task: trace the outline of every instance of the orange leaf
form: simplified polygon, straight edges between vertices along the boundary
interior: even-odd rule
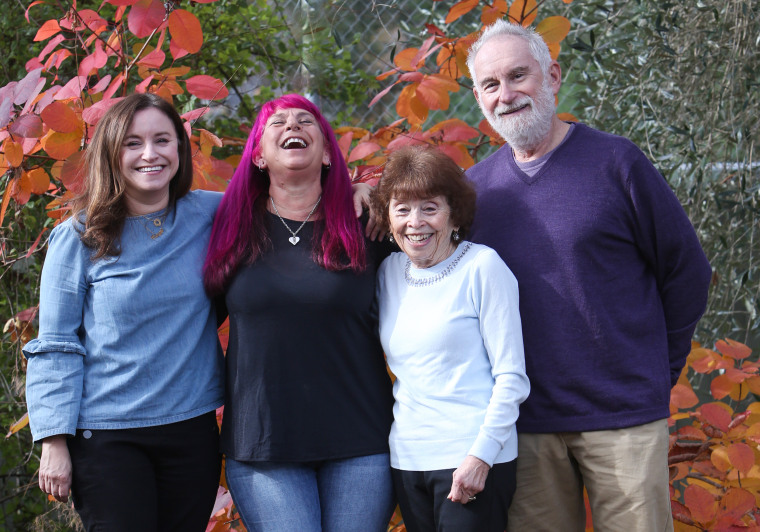
[[[27,175],[28,174],[22,173],[18,178],[13,180],[9,185],[12,190],[12,195],[15,202],[19,205],[24,205],[29,201],[31,194],[31,184]]]
[[[169,30],[176,46],[183,49],[192,54],[199,51],[203,42],[203,35],[201,25],[196,16],[186,10],[180,9],[175,9],[170,15],[168,20]]]
[[[41,143],[46,153],[51,157],[58,160],[63,160],[80,150],[81,145],[82,135],[82,130],[78,130],[68,133],[61,133],[53,131],[41,139]]]
[[[511,22],[522,25],[522,26],[526,27],[533,23],[537,15],[537,5],[536,0],[514,0],[509,9],[508,15]]]
[[[428,112],[428,108],[417,98],[416,93],[417,84],[405,86],[397,100],[396,109],[399,116],[406,118],[410,123],[416,125],[420,124],[426,120]]]
[[[216,78],[206,75],[197,75],[186,80],[186,87],[189,92],[200,99],[213,100],[222,99],[226,97],[229,93],[223,82]]]
[[[703,487],[696,485],[688,485],[684,492],[684,498],[685,506],[690,510],[692,519],[703,524],[711,521],[714,519],[717,507],[714,496]]]
[[[0,226],[1,226],[5,216],[7,208],[11,198],[11,192],[13,187],[9,184],[6,188],[3,196],[2,203],[0,206]]]
[[[720,472],[724,473],[730,470],[732,466],[726,448],[722,446],[717,446],[719,447],[714,448],[710,456],[710,461],[713,466]]]
[[[60,32],[61,30],[57,20],[48,20],[43,24],[37,32],[33,40],[36,42],[45,40]]]
[[[365,141],[357,144],[357,145],[351,152],[347,162],[350,163],[360,160],[365,159],[369,156],[382,149],[380,145],[374,142]]]
[[[439,109],[444,110],[448,109],[450,102],[449,93],[441,86],[430,79],[430,76],[426,76],[422,83],[417,86],[415,93],[421,102],[429,109]]]
[[[727,492],[721,500],[721,504],[727,512],[738,518],[752,511],[756,507],[755,497],[753,494],[745,489],[732,487]]]
[[[447,24],[449,24],[453,22],[472,10],[479,4],[479,0],[462,0],[452,6],[447,15],[444,22]]]
[[[566,37],[570,29],[571,25],[570,21],[564,16],[552,16],[544,19],[536,26],[535,31],[541,35],[546,43],[559,43]]]
[[[133,4],[128,16],[128,28],[136,37],[141,38],[147,37],[162,24],[166,11],[162,1],[158,0],[139,0]]]
[[[738,469],[741,474],[745,476],[753,465],[755,460],[754,453],[746,443],[738,442],[731,445],[727,448],[727,452],[730,463],[734,468]]]
[[[679,409],[688,409],[698,404],[699,400],[691,387],[680,383],[675,385],[671,391],[671,398],[670,400],[672,405]]]
[[[6,439],[7,438],[16,433],[28,425],[29,420],[27,412],[21,418],[11,425],[10,429],[6,435]]]
[[[37,167],[27,172],[28,180],[29,178],[31,192],[38,195],[46,192],[50,185],[50,179],[46,171],[42,167]]]
[[[40,115],[42,120],[48,127],[57,132],[66,133],[76,131],[81,129],[81,121],[78,117],[75,111],[71,109],[68,105],[60,101],[55,101],[43,109]]]
[[[348,155],[352,141],[354,136],[353,132],[349,131],[338,139],[338,146],[343,156],[347,161]]]
[[[419,50],[416,48],[407,48],[394,55],[394,64],[399,68],[407,72],[416,71],[420,67],[420,63],[413,64],[412,61],[417,57]]]
[[[508,6],[506,0],[495,0],[491,6],[487,5],[483,7],[481,15],[481,22],[485,27],[493,23],[498,19],[502,18],[508,11]]]
[[[464,146],[460,144],[439,144],[437,149],[449,156],[459,166],[466,169],[474,165],[474,161]]]
[[[14,141],[8,137],[3,143],[2,147],[6,160],[11,167],[19,167],[23,161],[24,154],[22,144]]]
[[[711,393],[714,398],[719,400],[727,396],[731,391],[735,384],[724,374],[715,377],[712,381],[710,385],[710,389]]]
[[[716,349],[724,355],[737,360],[741,360],[750,356],[752,351],[748,346],[730,339],[720,340],[716,342]]]

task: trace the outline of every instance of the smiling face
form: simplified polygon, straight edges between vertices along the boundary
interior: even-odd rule
[[[391,198],[389,206],[389,218],[392,234],[401,249],[410,259],[415,268],[427,268],[439,263],[452,254],[455,248],[451,238],[452,232],[455,228],[451,221],[449,204],[443,195],[422,199],[399,200],[395,197]]]
[[[144,214],[165,208],[168,203],[170,182],[177,172],[179,167],[178,138],[172,121],[158,108],[148,108],[136,112],[123,140],[120,150],[120,169],[126,184],[126,197],[127,207],[132,214]]]
[[[308,111],[299,108],[277,109],[269,118],[266,123],[259,144],[260,152],[254,159],[254,163],[262,169],[267,169],[271,177],[281,175],[289,171],[306,171],[318,176],[321,174],[321,166],[330,164],[329,153],[325,144],[324,136],[314,116]]]
[[[553,61],[547,73],[542,72],[540,65],[532,55],[526,39],[510,35],[501,35],[488,40],[478,52],[473,63],[477,81],[474,93],[484,115],[493,128],[517,151],[531,151],[548,138],[555,115],[555,97],[560,85],[558,65]]]

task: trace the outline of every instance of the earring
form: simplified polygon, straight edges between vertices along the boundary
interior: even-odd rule
[[[460,236],[457,228],[452,232],[452,239],[456,242],[458,242],[460,240]]]
[[[329,171],[331,168],[331,163],[329,162],[325,165],[325,169]]]
[[[391,243],[395,243],[395,241],[393,235],[389,235],[388,238]]]

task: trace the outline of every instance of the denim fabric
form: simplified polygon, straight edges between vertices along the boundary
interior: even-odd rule
[[[353,458],[304,463],[240,462],[228,458],[226,464],[226,478],[234,502],[249,532],[381,532],[386,530],[395,505],[388,453]]]
[[[162,235],[152,239],[151,217],[131,217],[126,220],[121,239],[121,256],[91,261],[91,250],[83,245],[72,219],[53,229],[42,274],[38,337],[23,348],[28,359],[27,399],[34,440],[57,434],[74,434],[75,429],[119,429],[152,426],[186,420],[219,407],[223,400],[223,359],[216,332],[215,312],[203,288],[201,274],[213,217],[222,195],[195,190],[179,200],[164,222]]]

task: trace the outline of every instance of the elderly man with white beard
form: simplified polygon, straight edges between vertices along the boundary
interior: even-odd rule
[[[596,530],[659,531],[672,530],[667,468],[669,397],[689,353],[691,336],[705,308],[711,270],[693,228],[674,193],[643,153],[631,141],[578,124],[564,123],[555,114],[555,97],[561,86],[561,70],[540,36],[531,30],[500,21],[486,29],[470,50],[468,61],[477,102],[491,125],[507,143],[495,153],[466,172],[479,194],[472,240],[494,248],[518,279],[527,371],[533,390],[521,407],[518,422],[517,490],[509,514],[509,531],[584,531],[583,487],[587,489]]]

